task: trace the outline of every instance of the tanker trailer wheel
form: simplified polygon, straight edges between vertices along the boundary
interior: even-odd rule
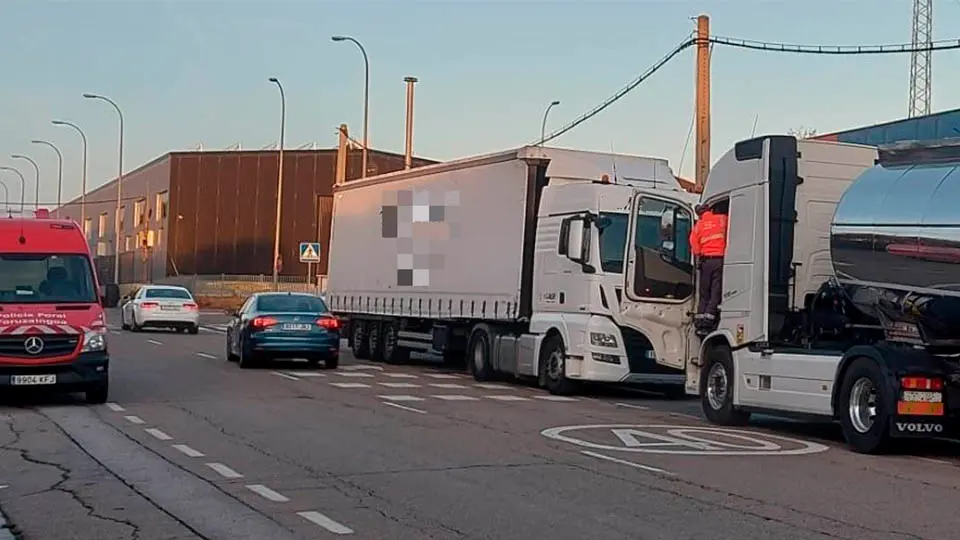
[[[369,327],[367,322],[359,319],[355,319],[351,321],[352,336],[351,345],[351,351],[355,359],[369,359],[370,353],[367,340],[367,334]]]
[[[732,355],[730,350],[725,344],[709,348],[706,354],[705,376],[701,376],[700,383],[701,408],[707,419],[714,424],[730,426],[741,426],[747,424],[751,416],[749,412],[742,411],[735,408],[733,401],[735,378]]]
[[[893,398],[879,366],[873,360],[866,358],[856,358],[846,371],[842,381],[837,407],[837,412],[844,437],[851,449],[858,453],[873,454],[883,453],[890,445],[889,431],[890,419],[889,406]]]

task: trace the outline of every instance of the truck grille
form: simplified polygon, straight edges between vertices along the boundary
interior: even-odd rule
[[[76,350],[81,336],[77,335],[54,335],[44,334],[42,335],[32,335],[0,336],[0,356],[5,357],[37,359],[67,355]],[[32,338],[38,338],[42,343],[42,350],[35,354],[31,354],[27,349],[27,342]]]

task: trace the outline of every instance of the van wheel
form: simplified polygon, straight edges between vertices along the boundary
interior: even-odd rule
[[[355,359],[361,359],[359,360],[369,359],[370,352],[368,346],[367,337],[367,333],[369,329],[369,325],[365,321],[359,320],[352,320],[351,323],[352,334],[351,351]]]
[[[495,373],[491,365],[491,357],[490,353],[491,349],[491,334],[487,325],[480,324],[476,326],[471,334],[468,344],[466,358],[469,365],[469,369],[475,380],[480,381],[488,381],[494,379]]]
[[[878,365],[872,360],[865,358],[858,358],[853,361],[842,380],[837,409],[843,434],[848,444],[855,452],[867,454],[881,454],[890,447],[889,428],[890,420],[889,407],[892,397]]]
[[[85,402],[88,404],[102,404],[107,402],[109,393],[109,382],[104,382],[96,385],[97,386],[92,387],[85,392]]]
[[[540,373],[543,384],[552,395],[567,395],[575,393],[579,386],[576,381],[572,381],[566,377],[565,365],[566,355],[562,338],[558,335],[551,335],[545,339],[540,353],[539,364]]]
[[[701,378],[700,385],[701,407],[704,414],[709,421],[715,424],[729,426],[739,426],[746,425],[751,417],[750,413],[739,410],[733,405],[733,399],[735,376],[731,351],[727,346],[717,346],[708,350],[706,357],[707,361],[705,366],[706,376]]]

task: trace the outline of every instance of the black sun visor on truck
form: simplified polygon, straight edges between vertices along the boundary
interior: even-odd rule
[[[960,138],[950,138],[946,139],[921,141],[906,141],[879,146],[877,164],[887,167],[934,164],[956,163],[960,166]]]

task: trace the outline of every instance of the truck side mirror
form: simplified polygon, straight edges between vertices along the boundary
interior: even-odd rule
[[[566,239],[566,253],[568,258],[575,262],[584,262],[584,221],[580,218],[571,218],[568,224]]]

